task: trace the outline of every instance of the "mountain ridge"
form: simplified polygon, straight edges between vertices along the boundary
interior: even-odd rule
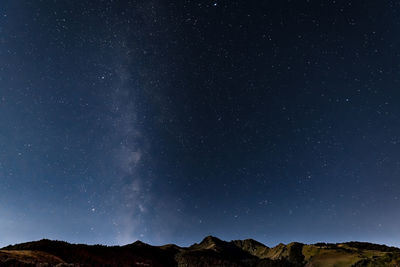
[[[400,248],[365,242],[326,243],[306,244],[295,242],[287,244],[279,244],[273,247],[269,247],[253,239],[225,241],[213,236],[207,236],[200,242],[187,247],[182,247],[172,244],[157,246],[150,245],[138,240],[133,243],[122,246],[114,246],[74,244],[63,241],[45,239],[6,246],[0,250],[0,266],[161,266],[176,267],[218,266],[222,267],[229,266],[237,267],[290,266],[296,267],[301,266],[309,267],[328,266],[356,267],[367,266],[389,266],[396,267],[400,266]]]

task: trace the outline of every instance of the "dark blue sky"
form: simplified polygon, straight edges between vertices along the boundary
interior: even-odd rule
[[[188,245],[210,234],[226,239],[254,238],[270,246],[282,242],[336,242],[352,240],[368,241],[399,246],[400,194],[400,3],[396,1],[222,1],[156,1],[101,0],[97,1],[3,0],[0,8],[0,246],[44,238],[84,243],[125,244],[140,239],[151,244],[174,243]]]

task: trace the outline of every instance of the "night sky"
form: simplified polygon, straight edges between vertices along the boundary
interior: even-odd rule
[[[308,243],[358,240],[400,246],[400,41],[400,1],[303,0],[281,1],[192,0],[172,1],[150,0],[75,0],[0,0],[0,246],[45,238],[63,240],[76,243],[127,244],[138,239],[151,244],[175,243],[179,245],[189,245],[210,234],[226,240],[253,238],[270,246],[295,241]]]

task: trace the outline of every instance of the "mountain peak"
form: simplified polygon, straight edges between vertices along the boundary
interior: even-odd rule
[[[150,245],[147,244],[139,240],[136,241],[130,244],[125,245],[124,247],[137,248],[142,248],[150,246]]]
[[[147,244],[139,240],[138,240],[133,243],[131,244],[138,246],[140,246],[147,245]]]
[[[210,236],[206,236],[198,245],[197,243],[191,246],[192,247],[196,249],[212,249],[214,250],[218,248],[219,247],[225,246],[225,242],[227,245],[227,242],[223,241],[216,237],[209,235]]]
[[[225,242],[223,241],[218,238],[211,235],[210,235],[208,236],[207,236],[202,240],[200,244],[205,243],[214,243]]]

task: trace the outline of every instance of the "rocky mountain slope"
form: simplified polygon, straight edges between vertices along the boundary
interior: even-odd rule
[[[43,240],[8,246],[0,250],[0,266],[135,266],[200,267],[214,266],[227,267],[258,267],[291,266],[295,267],[342,266],[356,267],[367,266],[400,266],[400,249],[386,246],[360,242],[353,242],[334,244],[320,243],[309,245],[299,243],[281,244],[271,248],[257,241],[250,239],[226,242],[215,237],[208,236],[199,243],[188,247],[180,247],[175,245],[153,246],[138,241],[125,246],[111,246],[72,244],[60,241]]]

